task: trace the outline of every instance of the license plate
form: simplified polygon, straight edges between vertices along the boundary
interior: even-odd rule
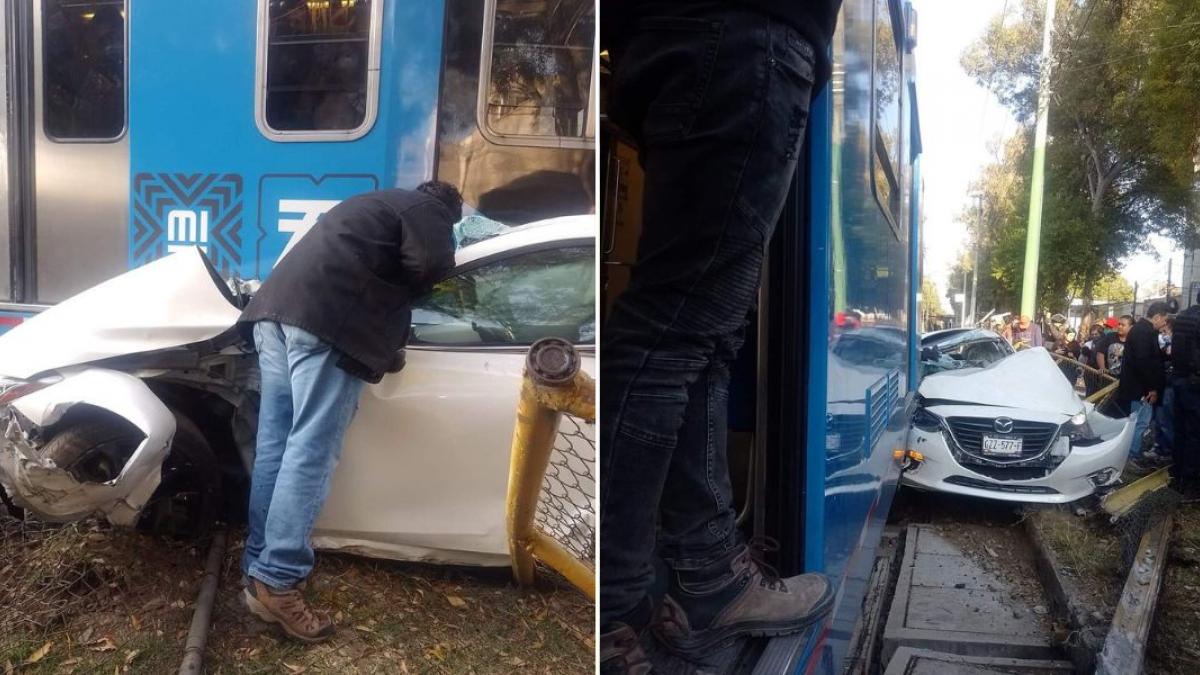
[[[982,451],[984,455],[1001,456],[1019,456],[1022,451],[1023,439],[1018,436],[996,436],[984,435],[982,443]]]

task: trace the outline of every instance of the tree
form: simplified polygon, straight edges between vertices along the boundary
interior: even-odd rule
[[[1194,220],[1188,217],[1188,198],[1196,186],[1192,163],[1200,136],[1200,117],[1194,102],[1200,94],[1200,41],[1184,40],[1200,22],[1200,7],[1193,0],[1060,0],[1050,86],[1052,93],[1038,288],[1041,306],[1050,308],[1077,295],[1090,307],[1100,280],[1112,275],[1121,259],[1143,246],[1149,232],[1163,232],[1185,246],[1196,243]],[[963,53],[962,67],[990,90],[1027,126],[1017,136],[1026,136],[1035,111],[1040,62],[1040,38],[1043,13],[1040,0],[1022,0],[1015,20],[994,19],[980,39]],[[978,181],[988,210],[997,209],[988,231],[980,232],[977,239],[991,273],[988,285],[979,285],[1005,301],[1020,284],[1027,208],[1029,159],[1010,145],[1005,154]]]
[[[921,324],[923,330],[932,324],[934,318],[941,316],[946,313],[941,301],[937,289],[932,280],[927,278],[922,280],[921,287],[921,314],[922,320]]]

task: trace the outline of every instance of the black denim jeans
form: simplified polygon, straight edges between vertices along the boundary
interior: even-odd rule
[[[1173,403],[1174,427],[1174,442],[1171,447],[1173,463],[1170,473],[1180,479],[1200,479],[1200,385],[1191,378],[1175,375],[1168,384],[1174,391]]]
[[[726,420],[730,364],[741,345],[743,328],[757,292],[765,249],[781,210],[800,154],[814,77],[813,48],[794,29],[767,16],[722,2],[661,3],[633,24],[633,33],[615,57],[612,118],[638,139],[646,183],[639,257],[628,288],[618,299],[603,332],[601,362],[601,626],[633,614],[653,581],[653,559],[659,530],[662,557],[675,568],[700,567],[739,545],[726,454]]]

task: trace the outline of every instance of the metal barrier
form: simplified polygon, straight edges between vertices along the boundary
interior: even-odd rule
[[[1117,388],[1118,384],[1117,378],[1099,370],[1086,365],[1068,356],[1051,352],[1050,354],[1075,389],[1083,394],[1086,401],[1093,403],[1098,408],[1103,407]]]
[[[595,600],[596,454],[594,430],[589,434],[587,428],[595,422],[595,381],[580,369],[580,358],[570,343],[556,338],[544,338],[530,347],[521,391],[513,437],[507,500],[507,524],[514,576],[522,586],[534,583],[537,561],[556,571],[591,598]]]

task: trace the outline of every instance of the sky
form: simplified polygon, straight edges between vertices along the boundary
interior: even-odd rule
[[[940,0],[912,0],[918,14],[917,77],[923,148],[921,168],[924,185],[924,216],[925,276],[937,285],[944,299],[948,272],[964,249],[966,225],[958,220],[963,208],[973,204],[969,186],[985,166],[993,160],[1000,141],[1017,131],[1016,121],[996,99],[962,70],[959,58],[969,44],[983,34],[989,20],[1006,8],[1015,20],[1018,0]],[[1127,259],[1121,271],[1128,281],[1144,287],[1166,279],[1167,255],[1173,256],[1173,283],[1179,285],[1183,254],[1169,240],[1152,235],[1150,243],[1154,252],[1140,253]]]

